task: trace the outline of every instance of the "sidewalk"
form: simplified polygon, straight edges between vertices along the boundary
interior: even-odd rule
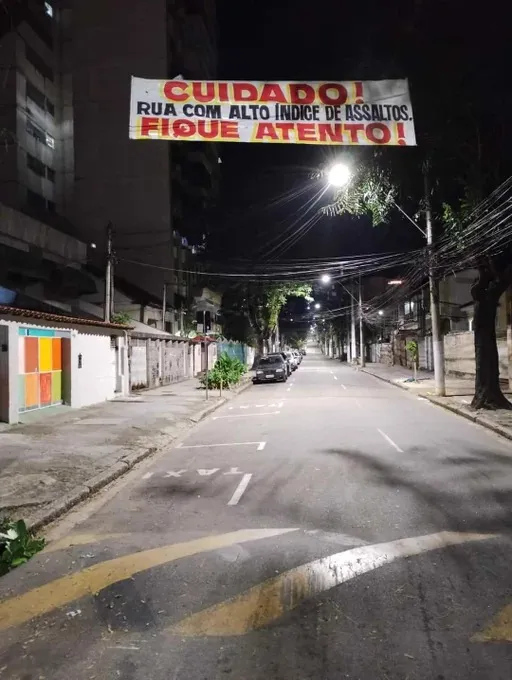
[[[197,422],[251,384],[249,374],[238,389],[226,392],[221,399],[218,391],[211,391],[207,402],[204,390],[198,389],[198,379],[191,379],[78,410],[62,407],[50,415],[39,410],[27,415],[28,422],[0,429],[0,514],[25,519],[29,525],[37,528],[47,523],[131,468],[139,461],[165,446],[169,445]]]
[[[500,410],[501,411],[472,410],[470,406],[474,393],[474,380],[448,377],[446,379],[446,397],[435,397],[435,385],[433,372],[418,371],[417,382],[412,381],[413,375],[412,370],[397,366],[389,366],[384,364],[370,363],[365,368],[359,369],[391,384],[414,393],[420,398],[424,398],[440,406],[456,413],[507,438],[512,440],[512,411]],[[505,395],[510,395],[509,389],[504,389]]]

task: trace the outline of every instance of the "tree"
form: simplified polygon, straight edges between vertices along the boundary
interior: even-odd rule
[[[297,329],[290,333],[286,334],[286,342],[294,349],[300,350],[304,348],[307,342],[309,332],[308,327],[303,327]]]
[[[258,353],[263,354],[270,349],[271,340],[276,331],[280,312],[290,297],[300,297],[309,298],[312,288],[310,284],[299,282],[288,281],[286,282],[253,282],[242,285],[239,290],[243,297],[243,307],[254,336]]]
[[[477,188],[468,184],[463,189],[463,196],[456,207],[444,203],[443,218],[452,243],[453,255],[459,260],[465,257],[478,271],[478,276],[471,288],[473,303],[473,324],[476,372],[475,381],[475,392],[471,406],[476,409],[503,409],[512,410],[512,404],[504,395],[501,389],[499,377],[499,359],[496,332],[496,315],[501,296],[512,284],[512,252],[509,244],[502,252],[479,253],[474,241],[474,226],[482,217],[486,226],[486,236],[496,236],[494,229],[503,218],[503,211],[500,203],[494,210],[481,206],[480,195]]]

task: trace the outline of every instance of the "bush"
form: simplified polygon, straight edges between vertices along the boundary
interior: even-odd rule
[[[228,389],[232,386],[238,384],[242,376],[247,370],[245,365],[237,358],[233,358],[224,352],[218,359],[213,368],[208,372],[208,389],[220,389],[221,386]],[[200,377],[200,382],[202,387],[206,388],[206,373]]]
[[[34,538],[28,530],[24,521],[20,520],[14,522],[7,519],[0,520],[0,575],[3,575],[12,569],[21,565],[28,561],[33,555],[42,550],[45,544],[44,538],[38,539]]]

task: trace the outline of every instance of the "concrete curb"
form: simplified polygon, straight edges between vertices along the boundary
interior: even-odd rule
[[[444,398],[426,394],[419,395],[434,404],[481,426],[507,439],[512,441],[512,431],[488,420],[487,418],[483,417],[477,412],[472,412],[462,407],[457,406],[444,400]],[[410,389],[399,383],[376,374],[366,369],[359,369],[363,372],[387,383],[400,388],[411,394],[415,394]]]
[[[203,408],[196,414],[173,423],[176,433],[168,437],[164,442],[160,442],[158,446],[152,446],[126,455],[120,460],[76,487],[59,499],[51,503],[33,516],[27,524],[28,530],[37,531],[59,518],[74,507],[116,479],[124,475],[138,463],[159,451],[163,448],[172,444],[181,435],[226,403],[251,386],[253,382],[249,380],[233,390],[227,391],[222,399]]]

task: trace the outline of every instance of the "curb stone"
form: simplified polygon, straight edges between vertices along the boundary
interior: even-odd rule
[[[420,395],[432,403],[481,426],[507,439],[512,441],[512,431],[488,420],[487,418],[480,416],[478,412],[473,413],[468,410],[445,401],[442,397],[425,394]],[[412,392],[408,388],[401,384],[376,374],[364,369],[360,369],[365,373],[394,386],[396,386],[410,393]]]
[[[252,385],[252,381],[248,380],[230,392],[217,402],[213,403],[192,416],[172,424],[178,432],[169,436],[157,446],[153,446],[135,451],[125,456],[101,472],[76,487],[56,501],[52,502],[33,517],[27,524],[27,528],[31,531],[37,531],[59,518],[74,507],[116,479],[127,473],[138,463],[154,454],[166,446],[171,444],[183,433],[242,392]]]

